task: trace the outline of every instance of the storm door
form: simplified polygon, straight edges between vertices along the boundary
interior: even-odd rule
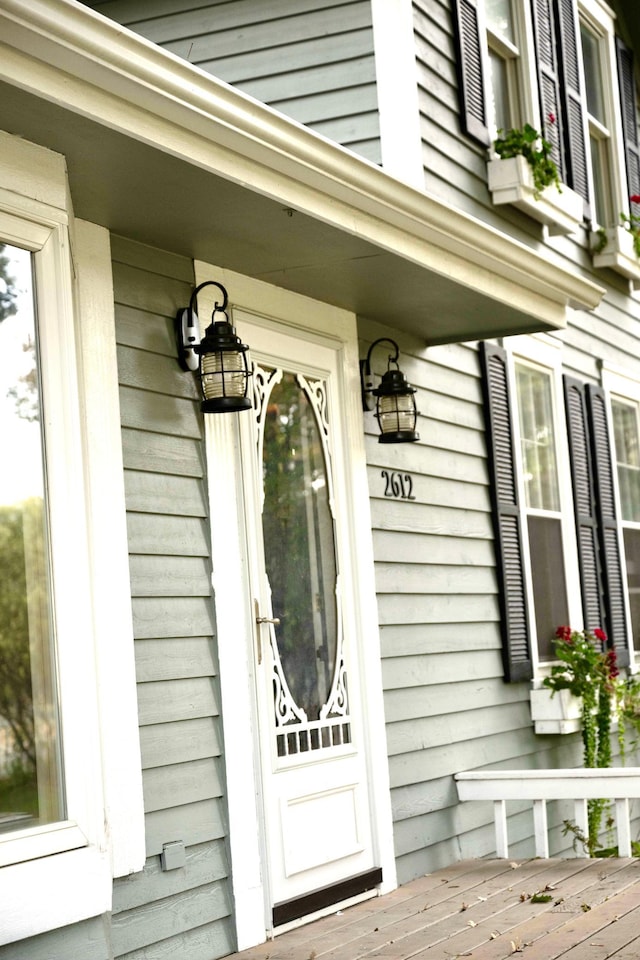
[[[247,319],[237,323],[238,332],[252,348],[254,408],[241,422],[241,452],[249,567],[249,592],[253,605],[257,724],[269,896],[274,928],[375,886],[381,877],[375,862],[363,730],[359,666],[357,656],[349,527],[344,481],[346,449],[338,392],[339,351],[326,343],[303,341],[292,332],[270,329]]]

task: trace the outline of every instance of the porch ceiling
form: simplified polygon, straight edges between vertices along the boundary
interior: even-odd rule
[[[75,215],[135,240],[247,274],[415,334],[431,343],[489,337],[565,326],[567,305],[593,309],[603,292],[599,287],[470,217],[385,176],[383,172],[70,0],[41,0],[27,9],[19,0],[0,0],[0,128],[65,154]]]

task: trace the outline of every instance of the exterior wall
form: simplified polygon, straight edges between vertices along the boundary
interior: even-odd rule
[[[491,806],[457,804],[453,773],[490,764],[508,767],[572,766],[581,762],[579,736],[545,737],[534,734],[530,713],[528,683],[504,684],[500,650],[499,611],[479,364],[475,343],[425,349],[423,343],[361,319],[362,350],[377,336],[391,335],[399,342],[404,373],[419,389],[421,443],[393,448],[377,445],[371,419],[367,443],[372,506],[396,852],[401,883],[461,857],[492,854],[494,844]],[[327,4],[307,3],[269,4],[269,20],[254,20],[255,3],[202,4],[185,13],[172,13],[176,3],[139,4],[134,0],[111,0],[91,6],[324,134],[378,162],[377,123],[369,3],[340,4],[340,17],[326,15]],[[544,237],[539,225],[513,207],[493,207],[486,183],[486,151],[460,131],[452,14],[450,0],[416,0],[413,5],[425,189],[569,267],[582,270],[608,289],[596,314],[575,313],[570,328],[560,335],[565,371],[597,382],[601,359],[640,377],[636,324],[640,311],[622,276],[593,269],[584,238]],[[514,857],[533,854],[530,812],[513,804],[510,829]],[[410,473],[415,502],[385,497],[382,470]],[[550,811],[552,852],[567,852],[571,844],[560,834],[564,812],[560,806]],[[225,57],[214,56],[218,42],[225,42]],[[274,73],[275,63],[287,66]]]
[[[280,0],[267,4],[254,0],[219,2],[198,0],[183,11],[180,4],[154,0],[93,0],[88,5],[188,61],[373,162],[380,163],[379,130],[370,0]]]
[[[193,262],[121,239],[112,238],[116,323],[141,748],[142,755],[147,863],[143,871],[114,882],[112,914],[0,948],[1,960],[48,959],[65,956],[65,960],[142,960],[151,948],[154,957],[187,956],[192,960],[208,960],[229,954],[235,947],[226,841],[226,815],[217,658],[213,622],[203,431],[194,379],[183,374],[176,363],[173,320],[177,307],[188,302],[193,284]],[[162,872],[162,844],[181,840],[186,846],[186,866]]]
[[[112,934],[114,957],[136,958],[152,942],[156,956],[184,954],[195,960],[225,955],[234,947],[225,840],[226,820],[218,673],[213,621],[203,430],[194,380],[181,372],[175,360],[173,320],[177,307],[188,302],[193,282],[192,262],[116,238],[112,242],[124,457],[148,859],[144,872],[115,883]],[[188,858],[185,868],[162,872],[159,860],[164,843],[184,841]]]

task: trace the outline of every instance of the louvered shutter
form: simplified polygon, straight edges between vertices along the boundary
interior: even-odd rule
[[[565,405],[572,477],[579,564],[581,580],[584,627],[592,632],[595,628],[606,629],[600,577],[598,545],[598,531],[592,474],[585,384],[572,378],[564,376]]]
[[[507,374],[506,353],[502,348],[482,342],[480,352],[483,374],[484,404],[489,465],[491,482],[497,573],[500,587],[500,601],[504,672],[506,681],[512,682],[530,679],[533,675],[527,607],[520,514],[516,481],[512,426],[512,408]]]
[[[462,130],[484,146],[488,146],[490,142],[486,113],[484,66],[483,48],[486,44],[483,25],[481,21],[482,13],[481,0],[454,0],[454,30],[457,49],[456,63],[460,104]]]
[[[614,494],[613,465],[606,404],[604,391],[599,386],[588,384],[587,397],[591,431],[591,448],[593,460],[599,540],[604,590],[604,605],[607,616],[605,628],[610,642],[616,651],[619,664],[625,666],[629,665],[629,642],[625,609],[623,573],[621,563],[621,546]]]
[[[567,179],[565,165],[563,129],[564,125],[558,56],[553,0],[532,0],[532,8],[541,113],[545,138],[552,144],[552,157],[558,168],[560,179],[566,183]],[[554,122],[549,121],[550,116],[555,117]]]
[[[616,37],[617,61],[626,164],[629,195],[640,195],[640,143],[636,107],[636,93],[634,71],[633,54],[620,39]],[[640,205],[635,205],[635,212],[640,216]]]
[[[564,117],[565,156],[566,164],[567,184],[583,198],[585,218],[590,215],[589,192],[586,155],[588,142],[585,106],[581,87],[579,61],[580,53],[579,23],[576,0],[557,0],[557,32],[560,52],[560,68],[561,89]]]

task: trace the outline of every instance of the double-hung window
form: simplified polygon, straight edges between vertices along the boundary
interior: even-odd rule
[[[640,150],[636,106],[636,89],[632,54],[615,35],[615,20],[605,0],[454,0],[462,130],[485,146],[491,144],[499,128],[521,127],[527,121],[551,142],[561,181],[582,197],[584,214],[594,229],[613,229],[619,225],[619,214],[630,212],[630,195],[640,194]]]
[[[481,351],[484,379],[488,453],[491,471],[497,566],[499,574],[505,677],[511,680],[531,679],[539,663],[552,659],[552,642],[557,626],[569,622],[578,623],[581,619],[578,567],[577,561],[558,348],[538,338],[508,338],[508,348],[482,343]]]
[[[1,900],[0,943],[15,941],[110,911],[113,878],[143,868],[144,831],[119,419],[110,256],[107,230],[71,218],[64,158],[27,142],[0,132],[0,432],[4,446],[0,486],[0,863]],[[71,259],[72,230],[75,256]]]
[[[620,528],[626,571],[626,581],[630,622],[634,650],[640,650],[640,382],[605,368],[603,372],[603,382],[609,389],[614,452],[615,456]]]
[[[605,396],[601,387],[561,376],[561,347],[552,337],[508,337],[506,348],[486,343],[481,345],[488,451],[491,479],[497,568],[499,580],[505,677],[511,681],[535,677],[539,665],[554,658],[552,640],[559,625],[606,630],[623,666],[630,661],[618,518],[614,494],[614,479]]]

